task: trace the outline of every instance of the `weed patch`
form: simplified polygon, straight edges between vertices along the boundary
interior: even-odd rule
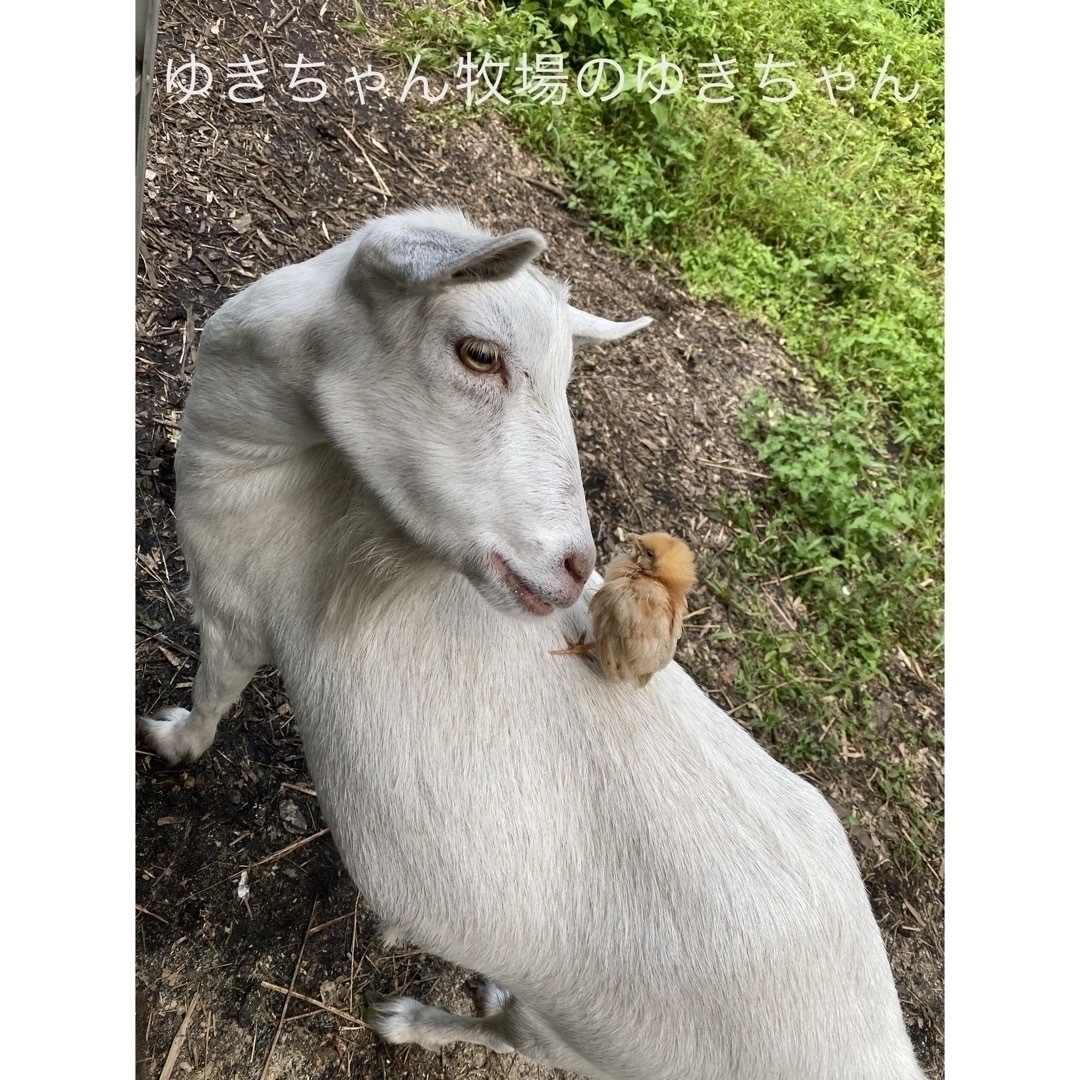
[[[845,740],[875,738],[867,712],[897,655],[915,659],[928,683],[940,679],[943,406],[942,333],[943,197],[942,0],[772,0],[679,0],[659,6],[644,0],[524,0],[516,4],[456,3],[405,7],[388,43],[391,50],[460,81],[459,59],[505,61],[498,105],[514,122],[523,142],[562,172],[600,234],[627,251],[672,261],[696,296],[720,298],[774,328],[797,363],[803,399],[798,408],[757,394],[746,409],[744,433],[769,477],[752,496],[719,494],[710,512],[731,526],[732,541],[722,566],[706,567],[703,579],[739,619],[743,634],[736,690],[750,720],[779,744],[786,759],[810,762],[841,751]],[[544,102],[526,91],[540,56],[562,56],[569,87],[564,100]],[[656,95],[657,64],[678,64],[684,80],[678,93]],[[905,765],[876,773],[883,798],[897,800]],[[575,81],[583,70],[600,77],[594,94],[585,97]],[[778,589],[795,618],[779,619],[767,594]],[[616,75],[605,59],[621,63],[626,86],[616,95]],[[910,732],[913,745],[930,739],[926,729]]]

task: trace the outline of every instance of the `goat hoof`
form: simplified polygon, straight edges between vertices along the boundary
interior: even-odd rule
[[[480,975],[476,975],[468,979],[464,984],[473,1001],[477,1014],[481,1017],[487,1017],[502,1011],[510,995],[490,979]]]
[[[393,1044],[415,1043],[427,1049],[438,1051],[444,1042],[434,1038],[423,1021],[427,1014],[438,1011],[425,1006],[420,1002],[410,997],[385,997],[372,1003],[362,1011],[365,1024],[386,1042]]]
[[[189,722],[191,715],[189,710],[177,707],[161,709],[154,717],[139,717],[138,728],[149,747],[172,766],[197,760],[213,742],[214,733],[210,732],[208,740],[204,731],[193,729]]]

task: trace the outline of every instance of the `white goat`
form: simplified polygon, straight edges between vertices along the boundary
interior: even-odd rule
[[[190,711],[173,708],[142,724],[149,742],[168,761],[194,760],[212,744],[219,719],[260,665],[273,661],[284,675],[324,813],[348,871],[391,935],[484,974],[479,1018],[465,1018],[405,997],[377,1003],[369,1019],[384,1039],[436,1048],[463,1039],[606,1080],[910,1080],[921,1076],[906,1033],[882,941],[842,826],[819,793],[773,760],[673,663],[642,689],[606,682],[585,664],[562,662],[549,653],[588,630],[587,599],[599,584],[565,389],[575,346],[624,337],[651,321],[612,323],[570,307],[565,289],[527,265],[546,245],[532,229],[491,238],[453,210],[418,210],[370,222],[343,243],[307,262],[273,272],[228,302],[206,325],[177,455],[177,523],[203,648]]]

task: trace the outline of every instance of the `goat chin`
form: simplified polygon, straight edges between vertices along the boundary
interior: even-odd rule
[[[851,849],[836,815],[812,787],[774,761],[674,663],[641,688],[607,682],[590,665],[549,655],[587,630],[593,553],[565,392],[573,347],[625,336],[648,322],[613,323],[569,307],[566,291],[527,265],[545,244],[532,229],[493,238],[449,210],[420,210],[377,220],[317,259],[270,274],[228,302],[206,327],[177,456],[177,528],[188,564],[202,648],[190,711],[174,707],[142,723],[145,738],[168,761],[194,760],[212,744],[218,720],[262,663],[274,662],[285,679],[322,809],[350,874],[389,933],[479,972],[479,1016],[466,1018],[406,997],[375,1001],[366,1019],[385,1039],[436,1049],[462,1039],[602,1080],[908,1080],[919,1077],[883,946]],[[395,521],[411,521],[434,536],[445,512],[482,553],[493,528],[528,559],[461,573],[407,541]],[[463,337],[488,343],[470,370],[457,359],[452,343]],[[464,492],[448,510],[438,491]]]

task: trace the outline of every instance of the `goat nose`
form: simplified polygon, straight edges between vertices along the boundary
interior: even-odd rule
[[[593,566],[595,557],[594,553],[585,553],[580,551],[570,552],[564,561],[564,568],[577,586],[583,586]]]

